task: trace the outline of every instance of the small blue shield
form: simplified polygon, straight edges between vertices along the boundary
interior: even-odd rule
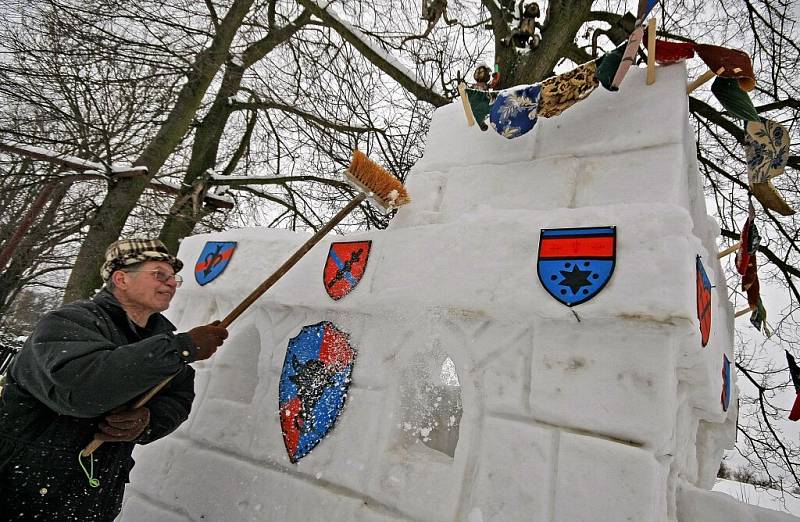
[[[317,324],[303,327],[300,333],[289,341],[279,385],[279,404],[280,420],[285,446],[290,460],[293,464],[311,451],[330,431],[344,406],[356,353],[349,343],[349,335],[343,332],[330,322],[321,322]]]
[[[610,279],[615,266],[616,226],[600,227],[549,229],[541,229],[538,255],[537,270],[540,281],[549,294],[557,300],[570,307],[585,302],[598,294]]]
[[[237,245],[237,242],[207,242],[204,247],[195,265],[195,279],[201,286],[209,283],[219,276],[225,269],[228,265]]]

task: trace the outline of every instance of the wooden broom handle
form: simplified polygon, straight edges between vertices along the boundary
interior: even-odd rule
[[[355,197],[327,223],[308,240],[270,276],[263,282],[221,321],[220,326],[226,328],[284,275],[315,245],[349,214],[353,210],[367,198],[367,193],[361,192]],[[164,379],[136,401],[131,409],[141,408],[145,404],[177,375],[176,373]],[[81,454],[85,457],[90,455],[104,443],[96,438],[85,447]]]

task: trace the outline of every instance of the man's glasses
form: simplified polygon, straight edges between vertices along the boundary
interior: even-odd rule
[[[180,287],[183,282],[182,276],[175,274],[169,274],[157,269],[152,270],[123,270],[124,272],[129,273],[135,273],[139,272],[152,273],[157,281],[161,282],[166,284],[170,278],[174,279],[176,287]]]

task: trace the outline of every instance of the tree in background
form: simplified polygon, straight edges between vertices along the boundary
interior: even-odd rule
[[[0,63],[0,138],[44,145],[104,163],[126,162],[148,167],[148,177],[113,180],[91,192],[87,226],[62,240],[81,242],[66,294],[67,299],[89,295],[96,286],[104,246],[121,235],[154,231],[173,247],[189,233],[244,224],[317,229],[351,191],[337,179],[355,146],[363,149],[402,179],[420,156],[432,110],[455,98],[457,82],[483,63],[499,68],[503,87],[533,83],[591,59],[592,36],[604,53],[627,39],[633,2],[566,0],[541,2],[537,45],[515,46],[520,4],[512,0],[390,1],[336,0],[328,4],[311,0],[183,2],[167,7],[157,1],[135,0],[119,6],[101,0],[5,2],[0,41],[8,52]],[[753,60],[758,85],[751,95],[759,113],[785,125],[794,144],[785,176],[773,180],[790,206],[800,207],[796,182],[799,102],[797,1],[738,0],[701,5],[669,0],[654,9],[661,36],[745,49]],[[743,339],[735,361],[750,389],[743,388],[739,450],[773,486],[797,486],[798,445],[779,430],[787,411],[778,394],[789,384],[782,367],[771,365]],[[689,99],[705,191],[728,244],[737,239],[747,212],[748,193],[741,121],[721,108],[706,89],[699,89]],[[770,321],[783,348],[796,346],[798,292],[793,279],[798,276],[797,220],[758,207],[762,285],[785,290],[785,309],[770,310]],[[389,218],[365,204],[342,228],[385,226]],[[210,212],[201,195],[229,196],[237,203],[231,213]],[[180,194],[166,199],[146,189],[153,178],[177,184]],[[730,296],[741,305],[740,281],[731,269]],[[108,94],[109,104],[95,104],[100,92]],[[690,62],[690,76],[700,74],[699,63]]]

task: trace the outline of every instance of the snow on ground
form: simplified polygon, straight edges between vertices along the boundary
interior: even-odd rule
[[[784,512],[800,516],[800,499],[793,496],[784,494],[777,490],[757,488],[753,484],[744,483],[718,478],[712,490],[722,492],[727,494],[738,500],[749,504]]]
[[[721,267],[716,258],[718,227],[707,214],[695,162],[694,139],[688,124],[684,67],[659,68],[656,85],[645,87],[643,70],[631,70],[618,94],[601,89],[557,118],[541,119],[532,132],[513,141],[465,126],[460,101],[436,111],[423,155],[408,178],[413,203],[401,209],[387,230],[326,238],[231,326],[231,337],[213,359],[197,364],[197,396],[191,418],[174,435],[136,452],[136,465],[122,515],[123,521],[366,520],[531,520],[555,522],[780,521],[795,519],[711,491],[724,449],[733,448],[737,412],[734,386],[727,411],[721,400],[723,359],[733,360],[733,321]],[[306,235],[276,230],[246,229],[186,238],[179,249],[188,275],[168,314],[182,331],[224,316],[307,239]],[[279,388],[288,346],[308,324],[334,323],[358,350],[344,409],[331,432],[305,457],[293,464],[286,453],[279,414]],[[611,278],[595,298],[569,309],[548,294],[536,275],[541,229],[616,226],[616,264]],[[321,280],[330,246],[336,241],[372,241],[368,262],[359,285],[342,299],[331,300]],[[207,241],[239,242],[226,271],[205,286],[195,283],[190,271]],[[700,256],[711,283],[712,326],[707,345],[703,348],[697,312],[696,256]]]

